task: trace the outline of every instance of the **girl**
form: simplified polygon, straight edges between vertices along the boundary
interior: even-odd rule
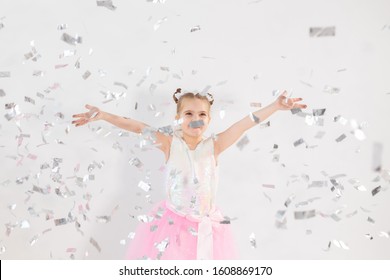
[[[177,105],[176,121],[180,124],[180,128],[169,134],[164,133],[160,130],[154,130],[154,138],[158,147],[165,155],[168,172],[167,171],[166,191],[167,197],[165,201],[159,203],[148,215],[148,221],[139,225],[134,238],[129,247],[127,255],[127,259],[232,259],[236,258],[229,220],[225,219],[214,204],[218,181],[217,162],[219,155],[237,141],[243,133],[279,110],[288,110],[298,108],[306,108],[306,105],[297,103],[303,98],[286,98],[287,92],[283,92],[273,103],[247,116],[216,136],[206,138],[202,136],[207,129],[211,119],[210,114],[210,108],[214,101],[211,94],[202,95],[189,92],[182,94],[180,88],[172,96]],[[73,115],[77,119],[71,122],[77,126],[83,125],[91,121],[104,120],[120,128],[137,133],[141,133],[152,130],[148,125],[136,120],[122,117],[102,111],[96,107],[85,105],[89,112]]]

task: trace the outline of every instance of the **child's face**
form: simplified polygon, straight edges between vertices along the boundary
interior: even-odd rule
[[[209,124],[210,120],[210,106],[208,101],[195,98],[193,99],[187,98],[182,101],[181,109],[178,115],[176,115],[176,119],[182,118],[183,122],[181,126],[183,133],[189,136],[195,137],[199,137],[205,132]],[[204,124],[203,126],[194,128],[189,125],[193,121],[199,121],[203,120]]]

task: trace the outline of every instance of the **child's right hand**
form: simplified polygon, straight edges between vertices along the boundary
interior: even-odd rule
[[[86,104],[85,107],[90,110],[89,111],[85,113],[76,114],[71,117],[75,118],[79,118],[73,121],[72,120],[72,124],[75,124],[76,128],[78,126],[80,126],[92,121],[96,121],[102,119],[102,112],[99,108]]]

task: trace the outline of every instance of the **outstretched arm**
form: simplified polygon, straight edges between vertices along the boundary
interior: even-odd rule
[[[86,105],[85,107],[90,110],[87,112],[73,115],[73,117],[77,119],[71,122],[77,127],[88,123],[94,121],[103,120],[108,122],[122,129],[136,133],[141,133],[148,125],[139,121],[133,119],[127,118],[102,111],[98,108],[90,105]],[[170,143],[170,137],[163,134],[159,132],[156,132],[157,143],[159,148],[167,155],[168,155]]]
[[[295,103],[302,100],[302,98],[287,98],[287,93],[285,90],[274,102],[263,108],[253,113],[252,112],[252,116],[247,116],[235,123],[230,127],[226,130],[218,134],[214,145],[215,149],[215,155],[217,156],[233,144],[242,136],[244,132],[258,124],[266,119],[274,113],[279,110],[290,110],[296,108],[304,108],[308,107],[304,104]]]

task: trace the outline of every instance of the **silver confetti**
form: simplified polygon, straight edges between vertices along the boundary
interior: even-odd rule
[[[344,250],[348,250],[350,249],[347,245],[346,243],[341,240],[334,240],[332,241],[335,246],[339,248],[346,249]]]
[[[331,26],[327,27],[310,27],[309,32],[310,37],[320,37],[335,36],[335,28],[334,26]]]
[[[32,246],[37,242],[37,241],[39,237],[39,235],[35,235],[30,241],[29,243],[31,247]]]
[[[269,121],[265,123],[262,123],[258,126],[261,128],[271,127],[270,126],[270,121]]]
[[[284,204],[286,208],[287,207],[288,207],[292,201],[293,199],[294,201],[295,195],[292,195],[289,197],[288,198],[285,202]]]
[[[245,146],[249,143],[249,139],[246,134],[242,139],[237,142],[236,146],[242,151]]]
[[[137,158],[132,158],[129,160],[129,164],[137,167],[138,168],[142,168],[143,166],[142,162]]]
[[[74,37],[73,37],[70,35],[66,33],[63,33],[63,34],[61,38],[63,41],[69,44],[74,45],[82,43],[82,37],[81,37],[77,35]]]
[[[99,245],[96,240],[95,240],[91,237],[89,241],[98,251],[100,254],[101,250],[101,249]]]
[[[379,186],[375,188],[371,191],[372,195],[373,196],[375,196],[378,192],[379,194],[380,189],[381,191],[381,186]]]
[[[250,119],[257,124],[260,123],[260,118],[259,118],[251,112],[249,114]]]
[[[264,191],[263,194],[269,201],[270,202],[272,202],[272,200]]]
[[[356,215],[358,212],[356,209],[355,211],[346,215],[347,218],[350,218]]]
[[[100,223],[107,223],[111,221],[111,216],[97,216],[96,219],[97,222]]]
[[[322,137],[327,133],[324,131],[318,131],[316,135],[315,134],[315,138],[320,139],[324,138]]]
[[[33,72],[33,76],[38,77],[43,77],[45,73],[44,71],[38,70],[34,70]]]
[[[149,192],[151,189],[151,185],[141,180],[138,185],[138,187],[145,191],[145,192]]]
[[[170,125],[167,126],[158,128],[158,132],[159,132],[165,135],[173,135],[173,133],[174,131],[172,126]]]
[[[138,217],[137,215],[137,219],[141,222],[146,223],[148,223],[154,220],[154,217],[145,215],[140,215]]]
[[[67,224],[67,219],[65,218],[59,218],[61,219],[56,219],[54,220],[55,226],[59,226]]]
[[[252,232],[249,236],[249,240],[250,244],[253,249],[256,249],[257,245],[256,244],[256,238],[255,233]]]
[[[204,126],[204,121],[202,120],[198,120],[196,121],[192,121],[189,123],[189,127],[194,128],[198,128]]]
[[[28,102],[35,105],[35,100],[29,97],[25,96],[24,99],[25,102]]]
[[[346,136],[347,135],[343,134],[341,135],[337,138],[335,140],[336,142],[340,142],[346,138]]]
[[[383,169],[381,173],[381,177],[386,181],[390,183],[390,170],[384,169]]]
[[[197,236],[198,234],[198,233],[194,228],[190,227],[188,229],[189,233],[193,236]]]
[[[317,212],[313,209],[314,210],[304,211],[295,211],[294,214],[294,218],[297,219],[306,219],[310,218],[315,217],[316,213]]]
[[[373,240],[373,236],[370,234],[365,234],[365,237],[370,240]]]
[[[261,103],[259,102],[251,102],[250,105],[252,107],[262,107]]]
[[[164,252],[169,245],[169,239],[168,237],[161,241],[162,242],[156,243],[154,244],[156,248],[159,252]]]
[[[76,50],[64,50],[59,56],[59,58],[70,57],[75,55],[76,54]]]
[[[323,90],[325,92],[331,94],[338,94],[340,92],[340,88],[334,87],[327,85],[326,85]]]
[[[23,229],[28,228],[30,228],[30,224],[27,220],[23,220],[22,222],[21,220],[19,227]]]
[[[368,216],[367,221],[374,224],[375,222],[375,220],[370,217],[369,218]]]
[[[382,231],[378,233],[379,238],[380,237],[384,237],[389,238],[390,234],[390,232],[386,232]]]
[[[275,186],[276,185],[270,184],[262,184],[263,187],[268,188],[273,188],[274,190]]]
[[[156,231],[158,227],[158,225],[151,225],[150,230],[152,232]]]
[[[114,82],[114,85],[122,87],[126,89],[128,89],[128,86],[126,84],[119,82]]]
[[[112,0],[100,0],[102,1],[97,0],[96,3],[97,1],[97,6],[105,7],[110,10],[114,11],[116,9],[116,5],[115,7]]]
[[[313,109],[313,116],[323,116],[326,110],[327,109]]]
[[[67,28],[67,24],[61,24],[57,26],[57,30],[63,30]]]
[[[3,245],[1,245],[0,248],[0,255],[4,254],[6,251],[6,247]],[[0,28],[1,30],[1,26]]]
[[[85,81],[91,74],[91,72],[87,70],[82,76],[82,77]]]
[[[374,142],[373,145],[373,151],[372,156],[373,154],[372,163],[372,170],[376,172],[377,172],[381,171],[382,165],[382,161],[383,147],[382,143],[376,142]]]
[[[200,26],[198,25],[196,26],[195,26],[192,28],[191,28],[190,32],[193,32],[201,30]]]
[[[2,89],[0,89],[0,97],[2,97],[6,96],[6,94],[4,90]]]
[[[9,78],[11,76],[11,72],[9,71],[0,71],[0,78]]]
[[[295,147],[296,147],[302,144],[303,143],[304,143],[306,142],[302,139],[304,138],[301,138],[297,140],[293,143]]]
[[[153,27],[155,31],[160,27],[162,23],[166,22],[168,19],[169,18],[165,17],[161,19],[156,22]]]

